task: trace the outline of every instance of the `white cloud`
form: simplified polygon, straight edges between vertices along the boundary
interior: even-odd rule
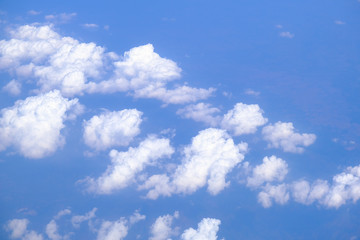
[[[0,151],[4,150],[8,147],[13,146],[24,156],[30,158],[41,158],[51,154],[65,144],[65,138],[61,135],[61,131],[64,127],[64,121],[77,115],[81,107],[77,99],[69,100],[62,97],[59,91],[53,91],[48,93],[26,98],[25,100],[19,100],[15,102],[14,106],[2,109],[0,121]]]
[[[158,159],[171,156],[174,151],[170,144],[169,139],[161,138],[157,138],[154,136],[150,136],[142,142],[140,144],[137,148],[130,147],[127,152],[120,152],[113,150],[109,153],[112,164],[107,168],[106,172],[96,179],[88,178],[84,180],[88,185],[88,191],[100,194],[109,194],[115,190],[121,189],[126,187],[135,180],[136,174],[142,172],[147,165],[155,164]]]
[[[258,202],[261,203],[263,207],[267,208],[272,206],[273,201],[274,201],[279,204],[283,205],[284,204],[289,200],[289,196],[288,187],[286,184],[281,184],[276,186],[268,184],[266,184],[266,185],[263,189],[258,195]]]
[[[346,22],[339,20],[334,21],[335,24],[340,25],[344,25],[345,23]]]
[[[198,229],[196,230],[192,228],[185,230],[181,237],[182,240],[217,240],[218,238],[217,233],[219,229],[219,225],[221,224],[221,221],[217,219],[209,218],[204,218],[198,225]]]
[[[302,180],[298,181],[297,181],[292,184],[292,195],[295,201],[304,204],[308,204],[306,205],[313,203],[315,200],[322,201],[323,197],[329,192],[329,186],[327,182],[328,181],[320,180],[315,181],[311,186],[308,181]]]
[[[148,240],[169,240],[171,236],[173,236],[177,234],[177,230],[172,229],[172,223],[174,219],[179,217],[179,213],[176,211],[173,216],[168,214],[163,216],[158,217],[154,223],[151,227],[151,236]]]
[[[14,220],[10,220],[5,227],[6,230],[11,232],[10,237],[10,238],[14,239],[31,240],[43,240],[43,238],[41,234],[37,234],[35,231],[31,231],[27,230],[27,225],[28,227],[29,221],[26,219],[12,219]]]
[[[43,240],[43,239],[42,235],[37,233],[38,232],[32,231],[28,231],[30,232],[27,232],[23,238],[23,240]]]
[[[271,124],[263,128],[262,133],[265,140],[268,141],[268,147],[275,148],[282,148],[284,152],[301,153],[304,151],[303,145],[305,147],[313,144],[317,137],[313,134],[301,134],[294,132],[294,128],[292,122],[284,123],[279,121],[273,125]]]
[[[280,35],[280,37],[287,38],[291,39],[294,38],[295,35],[289,32],[282,32],[278,35]]]
[[[288,172],[288,166],[286,162],[280,158],[275,157],[277,156],[272,156],[270,157],[264,157],[263,162],[262,164],[258,165],[254,168],[252,172],[252,176],[247,178],[248,182],[247,185],[253,187],[257,187],[263,184],[264,182],[281,181],[284,179]]]
[[[63,216],[71,214],[71,210],[69,209],[65,209],[60,211],[57,213],[57,214],[54,218],[54,219],[58,219],[62,217]]]
[[[72,20],[77,14],[75,13],[62,13],[60,14],[46,15],[45,18],[46,20],[57,23],[66,23]]]
[[[186,106],[185,108],[179,109],[176,113],[181,116],[188,119],[192,119],[198,122],[203,122],[213,127],[218,125],[220,121],[220,117],[218,116],[212,116],[215,114],[221,111],[217,108],[213,107],[212,108],[210,104],[202,103],[197,103],[199,104],[194,104]]]
[[[324,204],[329,207],[333,207],[337,208],[344,204],[348,201],[352,201],[353,203],[357,202],[360,198],[360,165],[353,167],[349,167],[343,172],[334,176],[332,185],[329,190],[323,201]]]
[[[100,27],[96,24],[91,23],[88,23],[81,25],[86,28],[94,28],[92,29],[97,28]]]
[[[222,128],[233,132],[236,136],[244,134],[255,133],[258,127],[264,125],[268,120],[262,116],[263,112],[257,104],[253,104],[249,105],[241,103],[237,103],[233,109],[229,110],[227,114],[225,114],[223,119],[221,123]]]
[[[98,83],[93,83],[89,85],[88,92],[105,92],[128,91],[136,98],[153,98],[161,100],[166,104],[178,104],[192,102],[209,97],[215,89],[201,89],[184,86],[177,87],[173,89],[169,89],[166,87],[167,83],[179,78],[181,70],[176,63],[171,60],[161,57],[156,53],[154,51],[154,47],[150,44],[132,48],[124,54],[122,60],[114,63],[115,67],[115,77],[112,79]]]
[[[64,96],[82,95],[84,93],[103,93],[128,92],[136,98],[154,98],[162,101],[166,104],[180,104],[194,102],[207,98],[216,90],[212,88],[207,89],[195,88],[184,85],[168,88],[167,83],[179,78],[181,70],[174,61],[161,57],[154,52],[154,48],[151,44],[135,47],[126,52],[119,62],[119,56],[112,52],[105,53],[105,49],[93,43],[82,43],[70,37],[62,37],[54,31],[52,26],[36,26],[24,25],[10,32],[12,39],[0,41],[0,68],[5,69],[27,79],[32,77],[40,88],[38,91],[45,92],[58,88]],[[64,21],[75,15],[59,14],[61,15],[47,15],[48,20]],[[103,80],[104,75],[111,76],[109,80]],[[94,25],[88,24],[88,28]]]
[[[100,228],[97,236],[97,240],[120,240],[124,239],[127,235],[128,231],[127,220],[123,218],[118,219],[120,220],[114,221],[103,221]]]
[[[71,218],[71,222],[74,228],[79,228],[81,223],[85,221],[92,220],[90,219],[95,218],[95,214],[97,210],[97,208],[93,208],[93,209],[84,215],[76,215]]]
[[[15,96],[20,94],[21,92],[21,84],[20,82],[15,80],[11,80],[9,83],[2,88],[4,92],[5,91],[10,93],[10,94]]]
[[[34,78],[42,93],[55,89],[59,89],[64,96],[70,96],[82,94],[86,90],[88,78],[94,78],[99,77],[104,66],[104,62],[111,58],[110,54],[104,54],[104,48],[97,46],[93,43],[80,43],[75,39],[68,37],[62,37],[53,30],[51,26],[36,26],[24,25],[10,32],[12,37],[9,41],[4,40],[0,42],[0,68],[6,69],[17,74],[19,76],[27,79]]]
[[[26,219],[12,219],[14,220],[10,220],[6,226],[7,231],[11,231],[11,236],[9,237],[16,239],[16,238],[20,238],[25,234],[27,230],[27,226],[29,223],[30,222]]]
[[[142,220],[146,219],[146,216],[139,213],[139,210],[137,210],[129,217],[129,221],[130,225],[134,224]]]
[[[61,240],[62,238],[61,234],[60,236],[58,232],[58,227],[56,222],[54,221],[56,220],[52,220],[47,224],[46,229],[46,233],[49,238],[49,239],[54,240]]]
[[[111,147],[120,146],[127,146],[140,132],[139,126],[142,121],[141,117],[143,113],[135,109],[125,109],[120,111],[107,112],[103,114],[94,116],[89,120],[84,122],[84,132],[83,137],[86,144],[91,147],[97,150],[104,150]]]
[[[244,159],[244,154],[247,150],[247,144],[242,142],[236,146],[233,140],[224,130],[211,128],[199,132],[199,134],[192,139],[192,143],[184,148],[184,156],[181,164],[176,169],[171,178],[165,175],[154,175],[147,180],[144,185],[140,186],[140,189],[150,189],[147,198],[155,199],[160,195],[170,196],[173,193],[191,194],[200,188],[208,185],[208,192],[213,195],[217,194],[230,184],[226,179],[226,175],[239,163]]]
[[[27,12],[29,13],[27,14],[32,15],[38,15],[42,12],[39,11],[31,10]]]
[[[245,92],[245,94],[255,96],[259,96],[260,94],[260,92],[252,90],[253,89],[247,89]]]

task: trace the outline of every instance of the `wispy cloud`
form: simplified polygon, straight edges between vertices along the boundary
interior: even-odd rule
[[[342,25],[347,24],[343,21],[339,20],[335,20],[334,23],[338,25]]]
[[[291,39],[294,38],[295,35],[289,32],[282,32],[278,35],[280,35],[280,37],[289,38]]]
[[[85,23],[87,24],[82,24],[83,27],[88,28],[94,29],[100,27],[96,24],[92,23]]]
[[[42,12],[39,11],[31,10],[27,12],[29,15],[38,15]]]
[[[60,14],[51,15],[47,15],[46,14],[45,19],[52,22],[61,23],[66,23],[72,20],[77,14],[75,13],[62,13]]]

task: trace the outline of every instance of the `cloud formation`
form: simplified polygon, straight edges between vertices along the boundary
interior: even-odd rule
[[[288,172],[288,166],[286,162],[280,158],[275,157],[277,156],[272,156],[270,157],[264,157],[263,162],[262,164],[258,165],[252,170],[252,174],[251,176],[247,178],[247,185],[251,187],[257,187],[261,185],[266,182],[278,181],[282,181],[284,179]]]
[[[220,109],[213,107],[212,108],[210,104],[202,103],[197,103],[199,104],[195,104],[189,105],[183,108],[178,110],[176,113],[181,116],[188,119],[192,119],[198,122],[203,122],[208,125],[214,127],[218,125],[220,121],[220,116],[215,116],[213,115],[221,111],[220,110]]]
[[[280,121],[274,124],[275,125],[270,124],[264,127],[262,131],[263,137],[268,143],[268,147],[273,148],[281,148],[284,152],[301,153],[305,150],[303,147],[307,147],[315,142],[316,138],[315,134],[306,134],[308,133],[300,134],[295,132],[292,122],[285,123]]]
[[[221,221],[217,219],[211,218],[205,218],[198,224],[198,228],[196,230],[192,228],[185,230],[181,237],[182,240],[217,240],[218,238],[217,233],[219,229],[219,225],[221,224]]]
[[[178,110],[177,114],[185,118],[192,119],[199,122],[203,122],[207,125],[214,127],[220,127],[230,132],[234,135],[237,136],[245,134],[255,133],[258,127],[263,125],[267,123],[268,119],[263,117],[263,110],[256,104],[249,104],[239,103],[235,104],[234,108],[230,110],[222,116],[216,114],[220,112],[220,109],[213,107],[209,104],[203,103],[199,103],[195,105],[189,105],[184,108]]]
[[[0,40],[0,68],[16,74],[20,78],[33,79],[38,87],[37,91],[46,92],[55,89],[60,90],[63,95],[69,97],[86,93],[104,93],[127,92],[136,98],[154,98],[162,101],[166,104],[178,104],[189,103],[208,98],[215,90],[214,88],[204,89],[181,85],[170,89],[166,84],[181,77],[181,70],[174,61],[161,57],[154,52],[154,48],[151,44],[135,47],[124,53],[120,60],[118,55],[112,52],[105,52],[104,48],[93,43],[82,43],[72,37],[63,37],[54,31],[51,25],[38,26],[34,25],[24,25],[10,31],[11,40]],[[45,16],[50,20],[65,20],[74,15],[59,14]],[[103,76],[110,76],[108,80],[103,80]]]
[[[12,146],[19,152],[26,157],[31,158],[41,158],[49,155],[55,152],[58,148],[63,146],[65,142],[65,138],[61,135],[61,131],[65,126],[63,121],[73,118],[81,112],[82,108],[77,99],[69,100],[61,96],[60,92],[55,90],[48,93],[26,98],[25,100],[19,100],[11,107],[5,108],[1,110],[0,125],[0,151]]]
[[[143,113],[135,109],[125,109],[120,111],[106,112],[102,114],[94,116],[89,120],[84,122],[84,132],[83,136],[85,143],[92,148],[96,150],[103,150],[107,149],[111,147],[120,146],[127,146],[133,139],[136,136],[140,133],[139,125],[140,125],[142,121],[141,117]]]
[[[36,232],[31,230],[31,231],[27,229],[28,223],[29,225],[29,220],[27,219],[12,219],[6,224],[5,229],[10,232],[10,238],[14,239],[31,240],[43,240],[43,238],[41,234],[36,233]]]
[[[266,186],[262,188],[264,189],[258,194],[258,201],[263,207],[268,208],[272,206],[273,200],[277,203],[282,205],[288,202],[290,195],[288,191],[288,187],[286,184],[282,184],[276,185],[266,184]]]
[[[170,239],[170,237],[175,235],[177,234],[177,230],[176,229],[172,229],[172,224],[173,220],[179,217],[179,213],[176,211],[173,216],[168,214],[163,216],[158,217],[151,227],[151,236],[148,240],[166,240]]]
[[[158,138],[154,136],[149,136],[148,138],[141,142],[137,148],[130,147],[127,152],[119,152],[116,150],[111,150],[109,155],[112,163],[108,167],[106,171],[99,178],[95,179],[89,177],[84,180],[88,187],[88,191],[100,194],[109,194],[116,190],[118,190],[126,187],[130,184],[135,181],[137,174],[144,170],[145,167],[149,165],[155,164],[157,160],[161,158],[170,157],[174,151],[170,144],[169,139],[162,138]]]
[[[242,142],[236,146],[231,137],[227,134],[225,130],[212,128],[207,129],[199,132],[199,134],[192,139],[192,143],[184,148],[182,163],[178,166],[170,178],[166,175],[154,175],[147,180],[139,189],[150,189],[147,195],[148,198],[155,199],[160,195],[169,196],[174,193],[190,194],[207,185],[208,192],[213,195],[217,194],[231,183],[225,179],[227,174],[244,159],[244,155],[247,150],[247,144]]]
[[[256,132],[257,127],[261,126],[267,123],[268,119],[262,116],[263,110],[256,104],[251,104],[249,105],[241,103],[237,103],[233,109],[229,110],[227,114],[225,114],[223,119],[221,123],[222,128],[231,131],[234,135],[238,136],[244,134],[248,134]]]

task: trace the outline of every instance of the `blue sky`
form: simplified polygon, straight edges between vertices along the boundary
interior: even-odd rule
[[[333,1],[191,1],[36,1],[4,1],[0,2],[0,110],[0,238],[36,240],[84,239],[111,240],[130,239],[173,240],[232,239],[360,239],[359,217],[360,181],[360,74],[360,16],[360,2],[355,0]]]

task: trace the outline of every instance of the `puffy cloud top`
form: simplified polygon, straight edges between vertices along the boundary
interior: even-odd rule
[[[256,187],[264,183],[265,182],[270,182],[275,180],[280,181],[282,181],[288,172],[288,166],[286,162],[280,158],[277,158],[276,156],[272,156],[270,157],[266,157],[263,159],[263,163],[255,167],[252,172],[252,176],[248,178],[248,186]]]
[[[209,218],[204,218],[198,225],[198,229],[196,230],[192,228],[185,230],[181,237],[182,240],[217,240],[218,238],[217,233],[219,229],[219,225],[221,224],[221,221],[217,219]]]
[[[235,136],[239,135],[253,133],[257,131],[257,127],[264,125],[268,120],[262,116],[263,112],[257,104],[253,104],[249,105],[241,103],[237,103],[233,109],[229,110],[227,114],[225,114],[221,123],[222,128],[233,132]]]
[[[139,125],[142,121],[141,117],[143,113],[135,109],[125,109],[121,111],[107,112],[103,114],[94,116],[89,120],[84,122],[84,133],[83,137],[86,144],[91,147],[97,150],[104,150],[111,147],[118,146],[126,146],[132,141],[134,137],[140,133]]]
[[[154,164],[157,159],[170,156],[174,151],[170,144],[169,139],[161,138],[157,138],[153,136],[150,136],[142,142],[140,144],[137,148],[130,147],[127,152],[120,152],[113,150],[109,153],[112,164],[107,168],[106,172],[102,174],[102,176],[95,180],[89,177],[85,180],[88,185],[88,190],[100,194],[110,194],[115,190],[124,188],[134,181],[137,173],[141,172],[147,165]]]
[[[268,146],[274,148],[282,148],[286,152],[300,153],[304,151],[304,148],[300,146],[308,146],[312,144],[316,140],[316,136],[313,134],[306,134],[308,133],[301,134],[294,132],[294,128],[292,122],[284,123],[279,121],[273,125],[271,124],[263,128],[262,133],[265,140],[269,142]]]
[[[15,102],[14,106],[7,108],[1,109],[0,128],[0,151],[10,146],[14,146],[23,156],[31,158],[40,158],[52,154],[58,148],[64,145],[65,140],[60,131],[64,128],[64,121],[77,115],[82,108],[77,99],[69,100],[61,96],[60,92],[56,90],[48,93],[26,98],[25,100],[19,100]]]

